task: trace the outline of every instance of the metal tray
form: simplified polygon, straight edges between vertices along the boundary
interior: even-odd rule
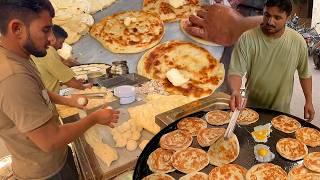
[[[103,86],[107,88],[110,88],[123,85],[139,85],[145,82],[149,81],[149,79],[145,77],[139,75],[135,73],[131,73],[129,74],[122,75],[115,77],[106,79],[104,78],[99,78],[98,81],[99,86]]]
[[[252,132],[254,127],[258,125],[263,125],[269,123],[273,117],[282,114],[292,117],[296,119],[300,122],[303,127],[310,127],[315,129],[320,130],[319,128],[299,118],[292,115],[270,110],[251,108],[258,112],[260,116],[259,121],[248,126],[243,126],[237,125],[235,129],[235,133],[238,138],[240,146],[240,153],[237,159],[233,163],[239,164],[248,169],[249,169],[254,165],[259,163],[255,159],[253,146],[257,144],[251,136],[250,132]],[[147,164],[147,160],[149,156],[155,149],[159,148],[159,141],[161,137],[165,134],[177,129],[177,123],[182,119],[178,119],[167,127],[161,130],[158,134],[154,136],[150,142],[145,148],[139,158],[136,165],[133,177],[134,180],[142,179],[144,177],[152,173],[149,169]],[[275,159],[270,162],[280,166],[287,172],[294,166],[298,164],[301,164],[303,160],[295,161],[290,161],[285,159],[278,154],[275,146],[277,142],[280,138],[289,137],[294,137],[294,133],[288,134],[279,131],[272,127],[272,131],[270,136],[266,144],[275,155]],[[189,117],[201,117],[201,118],[205,115],[206,111],[201,111],[196,113],[189,115]],[[177,171],[168,174],[177,179],[185,174]],[[200,148],[208,152],[208,148],[201,148],[198,144],[195,138],[191,146],[193,147]],[[207,167],[201,171],[208,174],[214,166],[209,164]],[[308,146],[309,152],[320,151],[320,147],[313,148]],[[226,128],[227,125],[221,126],[214,126],[208,125],[208,127],[222,127]]]

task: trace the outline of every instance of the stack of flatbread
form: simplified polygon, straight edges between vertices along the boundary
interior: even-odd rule
[[[94,24],[94,18],[90,15],[102,9],[111,5],[111,4],[117,0],[50,0],[55,9],[56,13],[55,17],[53,19],[53,23],[62,26],[69,35],[65,43],[72,44],[78,41],[82,35],[84,35],[89,32],[89,28]]]

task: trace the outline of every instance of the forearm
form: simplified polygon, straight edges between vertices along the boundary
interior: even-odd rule
[[[308,78],[306,79],[300,79],[300,83],[305,97],[306,103],[312,103],[312,78]]]
[[[240,26],[239,26],[241,30],[241,34],[246,31],[250,29],[254,28],[258,26],[262,23],[263,19],[263,16],[248,16],[250,17],[245,17],[240,20]]]
[[[61,96],[57,94],[52,92],[48,92],[49,97],[52,103],[56,104],[65,105],[69,105],[69,98],[62,96]]]
[[[228,78],[228,84],[230,89],[232,93],[235,92],[239,92],[242,84],[242,77],[238,75],[229,75]]]
[[[52,119],[41,127],[37,129],[27,133],[27,135],[39,148],[45,152],[52,152],[63,148],[68,144],[73,141],[77,138],[81,136],[84,132],[95,124],[95,122],[91,116],[87,116],[87,117],[79,121],[62,125],[57,125],[57,124],[54,119]]]
[[[63,83],[69,87],[71,87],[76,89],[83,90],[85,89],[85,86],[83,86],[82,82],[81,82],[78,80],[74,78],[72,78],[72,79],[65,83]]]
[[[82,120],[71,123],[69,123],[62,125],[59,126],[58,130],[54,136],[55,136],[54,140],[51,143],[51,149],[48,149],[52,151],[60,149],[64,147],[68,144],[72,142],[78,138],[82,135],[83,135],[85,131],[86,131],[94,125],[95,125],[95,123],[90,116],[88,116],[82,119]]]

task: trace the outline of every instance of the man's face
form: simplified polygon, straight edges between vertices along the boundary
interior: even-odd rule
[[[26,31],[25,37],[22,41],[22,47],[29,53],[37,57],[43,57],[47,54],[46,50],[50,44],[50,42],[53,38],[53,34],[51,29],[52,25],[52,19],[47,11],[42,11],[44,12],[39,13],[37,18],[33,19],[33,20],[29,25],[29,27],[26,27]]]
[[[288,20],[288,16],[286,12],[285,11],[281,11],[278,7],[265,7],[263,11],[264,13],[263,19],[263,23],[261,25],[262,30],[265,34],[270,35],[276,34],[277,33],[284,29],[287,21]]]
[[[65,40],[65,38],[55,38],[55,42],[54,45],[53,45],[56,50],[61,49]]]

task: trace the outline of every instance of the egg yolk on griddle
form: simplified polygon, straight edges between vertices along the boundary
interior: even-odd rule
[[[258,140],[263,141],[267,139],[270,132],[271,131],[263,129],[261,130],[254,131],[251,133],[254,138]]]
[[[258,154],[263,157],[265,156],[270,152],[266,149],[262,148],[258,150]]]

